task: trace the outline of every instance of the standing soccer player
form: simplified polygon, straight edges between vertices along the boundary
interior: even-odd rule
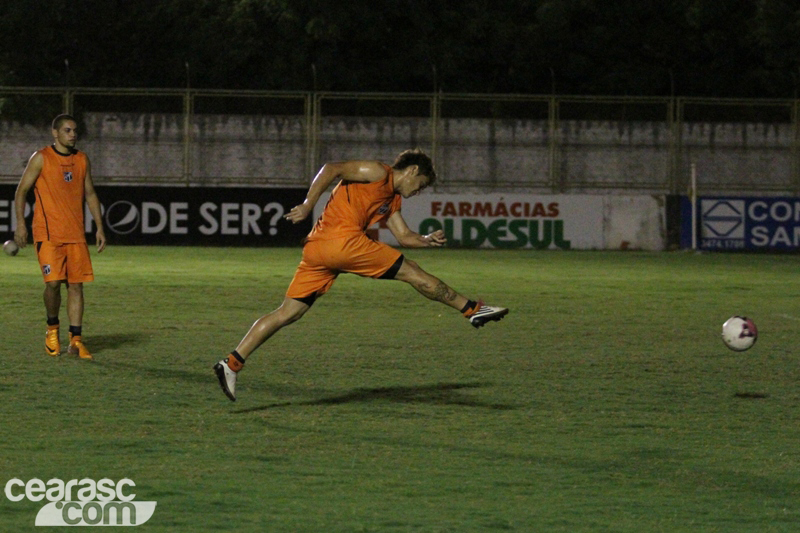
[[[70,324],[68,353],[89,361],[93,357],[82,341],[82,323],[84,308],[83,283],[93,281],[93,271],[84,230],[84,199],[97,226],[96,238],[97,252],[102,252],[106,244],[100,202],[94,189],[88,156],[75,149],[77,138],[77,123],[71,115],[61,114],[52,121],[53,144],[34,153],[27,164],[15,194],[15,206],[17,222],[14,239],[20,248],[26,247],[28,234],[24,218],[24,208],[28,192],[33,186],[35,198],[34,214],[32,228],[34,245],[45,283],[44,302],[47,318],[47,329],[45,339],[45,353],[51,356],[59,356],[61,352],[59,333],[59,313],[61,305],[61,283],[67,282],[67,312]]]
[[[280,307],[255,322],[234,351],[213,366],[224,393],[234,402],[237,375],[252,352],[281,328],[300,319],[317,299],[329,290],[340,273],[347,272],[375,279],[392,279],[407,282],[424,296],[458,310],[477,328],[490,321],[498,321],[508,313],[507,308],[489,306],[466,298],[385,243],[373,241],[366,234],[367,228],[383,220],[402,247],[442,247],[447,242],[441,229],[423,237],[408,227],[400,212],[402,198],[411,198],[435,181],[436,176],[431,159],[420,150],[407,150],[399,155],[392,166],[376,161],[351,161],[325,164],[315,177],[303,203],[291,209],[285,218],[296,224],[308,217],[322,194],[335,180],[339,180],[323,212],[305,241],[302,259]]]

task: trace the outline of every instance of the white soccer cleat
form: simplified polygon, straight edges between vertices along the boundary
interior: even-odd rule
[[[236,401],[235,392],[237,373],[231,370],[227,363],[227,359],[223,359],[214,365],[214,370],[219,380],[222,390],[231,401]]]
[[[489,321],[500,321],[509,311],[507,308],[491,306],[486,305],[481,302],[477,311],[468,317],[468,319],[475,328],[479,328]]]

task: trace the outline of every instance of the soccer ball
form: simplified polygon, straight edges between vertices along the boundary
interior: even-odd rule
[[[14,240],[7,240],[3,245],[3,250],[6,254],[10,256],[14,256],[18,254],[19,248],[17,244],[16,244]]]
[[[758,335],[757,328],[752,319],[741,316],[734,316],[725,321],[722,327],[722,339],[726,346],[732,350],[740,352],[749,349],[756,342]]]

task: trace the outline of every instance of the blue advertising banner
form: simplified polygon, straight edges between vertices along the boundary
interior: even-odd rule
[[[786,197],[697,197],[697,240],[698,248],[704,250],[730,250],[753,251],[759,250],[790,251],[800,250],[800,198]],[[681,197],[681,248],[690,248],[692,239],[691,214],[691,200],[687,197]]]
[[[296,225],[284,219],[283,215],[304,200],[307,189],[293,188],[158,187],[133,186],[95,186],[101,201],[106,235],[110,245],[140,245],[299,246],[312,227],[311,217]],[[0,242],[12,238],[16,223],[14,212],[14,196],[17,185],[0,185]],[[95,228],[90,214],[85,207],[85,229],[88,242],[93,243]],[[32,218],[33,198],[32,192],[25,207],[25,216],[29,231]]]

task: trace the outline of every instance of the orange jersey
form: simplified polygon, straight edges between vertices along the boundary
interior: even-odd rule
[[[87,159],[84,153],[76,151],[69,155],[63,155],[55,151],[53,145],[38,151],[43,157],[43,166],[34,186],[35,204],[32,228],[34,242],[49,241],[63,243],[78,243],[85,242],[84,218],[84,187],[87,164]]]
[[[339,182],[334,189],[323,212],[308,237],[307,241],[331,239],[355,235],[365,232],[369,227],[378,222],[387,219],[401,207],[402,196],[394,192],[393,177],[393,170],[387,165],[383,165],[387,172],[387,176],[382,180],[371,183],[361,183],[343,180]]]

